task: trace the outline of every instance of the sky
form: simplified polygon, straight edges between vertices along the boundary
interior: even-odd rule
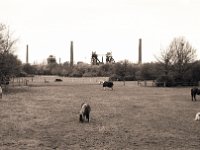
[[[29,63],[41,63],[45,62],[49,55],[54,55],[58,62],[60,57],[62,63],[70,60],[70,42],[73,41],[74,49],[74,62],[82,61],[90,64],[92,51],[96,51],[97,54],[105,54],[112,51],[113,58],[117,61],[128,60],[134,63],[138,63],[138,50],[139,38],[142,38],[142,62],[152,62],[156,61],[156,57],[160,56],[162,50],[167,48],[173,38],[183,36],[197,51],[197,59],[200,58],[200,0],[0,0],[0,23],[6,24],[11,32],[13,38],[18,38],[17,47],[15,53],[22,62],[26,63],[26,46],[28,43],[29,49]]]

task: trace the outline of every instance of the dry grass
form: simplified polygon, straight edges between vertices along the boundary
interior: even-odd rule
[[[40,81],[34,79],[31,87],[18,87],[9,89],[9,93],[0,100],[0,150],[26,149],[30,150],[73,149],[139,149],[195,149],[200,149],[200,122],[195,122],[194,119],[196,112],[200,111],[200,101],[192,102],[190,96],[190,88],[168,88],[138,87],[135,82],[126,82],[126,86],[119,82],[115,82],[114,91],[108,90],[104,91],[101,85],[96,84],[96,80],[92,78],[92,81],[87,79],[83,80],[64,78],[64,82],[56,83],[49,79],[50,83],[44,83],[42,78]],[[79,123],[78,114],[81,103],[85,101],[91,105],[91,123]],[[200,96],[196,98],[200,100]]]

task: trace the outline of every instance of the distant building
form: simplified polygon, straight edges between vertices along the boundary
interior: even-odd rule
[[[57,64],[56,59],[53,55],[49,55],[49,57],[47,59],[48,66],[50,64],[55,64],[56,62]]]

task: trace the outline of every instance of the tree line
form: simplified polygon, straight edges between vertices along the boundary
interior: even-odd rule
[[[112,64],[92,65],[82,63],[75,65],[72,68],[68,62],[62,64],[58,64],[53,58],[49,59],[47,65],[39,65],[23,64],[17,57],[14,53],[16,49],[15,45],[17,41],[16,39],[13,39],[7,26],[0,24],[0,81],[3,82],[7,78],[15,76],[40,75],[56,75],[70,77],[96,77],[103,76],[110,77],[111,80],[123,81],[144,80],[154,80],[157,86],[163,86],[164,83],[166,87],[167,86],[188,85],[197,85],[200,80],[200,62],[197,58],[196,53],[196,49],[192,47],[190,43],[183,37],[174,38],[170,44],[166,49],[162,50],[160,54],[156,57],[157,61],[155,62],[140,64],[134,64],[126,60],[118,62]]]

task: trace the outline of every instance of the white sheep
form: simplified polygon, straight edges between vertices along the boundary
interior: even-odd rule
[[[200,112],[198,112],[195,117],[195,121],[200,121]]]

